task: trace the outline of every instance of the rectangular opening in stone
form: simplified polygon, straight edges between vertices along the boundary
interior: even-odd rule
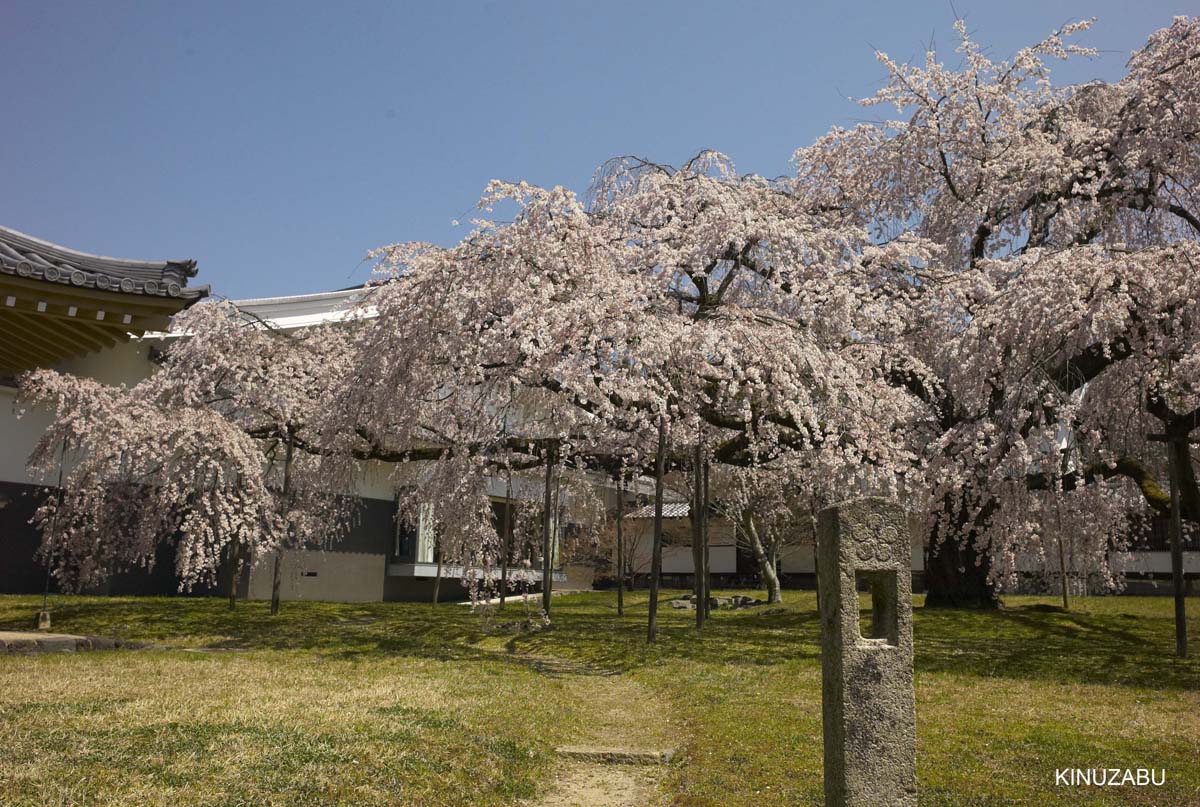
[[[856,570],[855,577],[857,591],[870,592],[870,609],[860,610],[859,633],[862,638],[872,640],[885,640],[888,645],[896,645],[898,641],[897,572],[893,570],[884,571],[880,570],[868,571]]]

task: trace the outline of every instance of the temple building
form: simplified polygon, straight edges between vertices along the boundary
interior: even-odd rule
[[[12,377],[34,367],[57,367],[70,360],[99,355],[149,331],[167,330],[171,317],[209,294],[208,286],[188,287],[188,282],[198,271],[194,260],[166,261],[139,261],[98,256],[49,243],[0,226],[0,376]]]
[[[134,385],[156,371],[156,354],[187,335],[171,331],[171,317],[208,296],[208,286],[188,284],[198,274],[195,260],[146,261],[104,257],[63,247],[0,226],[0,593],[39,593],[47,584],[46,570],[36,556],[41,537],[29,521],[54,481],[31,477],[26,461],[51,420],[47,410],[17,411],[17,377],[30,369],[49,368],[113,384]],[[389,465],[371,462],[350,493],[361,505],[349,533],[324,549],[287,549],[283,557],[282,596],[286,599],[364,601],[428,599],[440,574],[440,597],[462,597],[459,569],[439,563],[433,535],[425,524],[408,525],[399,518]],[[360,287],[321,293],[233,301],[246,315],[285,331],[343,320],[368,292]],[[710,523],[710,570],[717,585],[754,586],[760,574],[744,539],[730,522],[717,516]],[[677,497],[664,508],[663,580],[667,585],[690,586],[694,570],[691,556],[689,506]],[[152,569],[114,570],[97,593],[170,595],[179,592],[172,541],[162,541]],[[1170,562],[1162,529],[1122,557],[1130,591],[1165,594],[1169,586]],[[644,584],[649,576],[653,507],[646,507],[646,490],[634,490],[627,501],[626,574]],[[782,550],[777,571],[785,587],[813,587],[816,572],[810,524],[797,523],[795,540]],[[521,482],[510,490],[497,478],[489,491],[497,523],[513,523],[504,511],[541,497],[537,483]],[[258,600],[271,597],[271,563],[262,563],[245,570],[236,583],[240,595]],[[1041,558],[1021,558],[1021,587],[1030,591],[1053,590],[1057,583]],[[1081,593],[1093,590],[1095,579],[1085,561],[1067,561],[1069,583]],[[912,537],[912,570],[916,589],[922,588],[925,556],[924,529]],[[1190,582],[1200,578],[1200,551],[1185,551],[1185,570]],[[603,480],[594,480],[611,510],[618,494]],[[568,578],[569,566],[554,570],[556,584],[590,586]],[[560,539],[571,532],[569,507],[565,505],[563,523],[555,527]],[[226,573],[219,588],[196,588],[192,594],[207,594],[234,584]],[[610,583],[615,562],[597,564]],[[540,586],[540,570],[530,570],[527,582]]]
[[[53,244],[0,226],[0,593],[40,592],[45,584],[45,569],[34,557],[41,538],[29,521],[46,490],[43,481],[29,476],[24,463],[49,422],[49,412],[31,411],[19,415],[15,405],[17,376],[31,369],[48,367],[109,383],[135,383],[153,371],[152,344],[141,339],[144,333],[167,330],[172,316],[209,295],[208,286],[188,286],[198,269],[195,260],[143,261],[100,256]],[[159,564],[153,573],[137,572],[114,575],[107,590],[154,593],[172,590],[173,564]]]
[[[397,503],[388,463],[367,462],[354,491],[359,507],[348,534],[324,549],[287,549],[283,555],[281,595],[284,600],[308,599],[342,601],[429,600],[438,584],[440,599],[462,599],[467,593],[460,583],[462,568],[439,563],[431,527],[423,521],[412,526],[397,518]],[[357,287],[335,291],[277,297],[234,300],[239,309],[255,319],[285,332],[345,319],[356,305],[363,302],[364,288]],[[506,523],[503,512],[521,500],[540,501],[541,487],[524,482],[514,483],[510,500],[503,479],[491,479],[489,493],[497,524]],[[270,599],[273,569],[269,561],[250,568],[242,578],[240,594],[250,599]],[[531,582],[540,584],[541,570],[525,571]],[[557,568],[553,575],[556,583],[566,582],[566,572]],[[163,336],[164,342],[187,336],[172,334]]]
[[[195,260],[147,261],[103,257],[60,246],[0,226],[0,593],[39,593],[47,583],[45,568],[35,556],[41,537],[29,521],[54,480],[35,479],[27,472],[26,461],[50,421],[49,411],[17,412],[17,377],[33,368],[50,368],[112,384],[134,385],[155,371],[155,355],[186,334],[171,333],[171,317],[209,295],[208,286],[188,286],[198,271]],[[407,527],[396,519],[397,504],[386,465],[374,463],[353,492],[361,504],[349,534],[325,550],[285,550],[282,593],[285,599],[360,600],[427,599],[441,570],[440,596],[451,599],[465,594],[457,580],[462,570],[439,564],[431,532],[420,525]],[[362,288],[312,294],[233,301],[244,312],[285,332],[344,318],[363,294]],[[178,592],[172,541],[161,543],[153,569],[114,570],[97,593],[170,595]],[[240,597],[270,598],[271,563],[246,568],[238,581]],[[505,508],[514,506],[497,480],[492,500],[498,523]],[[538,499],[538,490],[513,490],[513,499]],[[195,594],[215,593],[214,588],[197,588]],[[230,585],[222,573],[220,590]],[[529,573],[540,582],[540,571]]]

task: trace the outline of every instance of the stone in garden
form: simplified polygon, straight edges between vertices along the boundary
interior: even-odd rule
[[[826,509],[818,515],[818,558],[822,638],[825,807],[913,807],[917,804],[911,589],[911,546],[905,511],[894,501],[867,497]],[[871,592],[871,625],[861,628],[858,593],[860,583]]]

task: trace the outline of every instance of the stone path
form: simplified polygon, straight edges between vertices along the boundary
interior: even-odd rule
[[[549,790],[541,799],[530,803],[529,807],[649,807],[659,801],[658,785],[675,753],[671,737],[680,729],[674,725],[665,704],[648,689],[619,671],[539,655],[508,653],[506,657],[549,676],[565,680],[572,689],[575,701],[587,709],[587,730],[572,743],[556,749],[558,760],[555,779]]]
[[[77,651],[140,647],[139,643],[131,643],[104,637],[84,636],[44,632],[0,631],[0,652],[33,653],[72,653]]]
[[[21,653],[72,653],[78,650],[91,650],[91,642],[88,636],[78,636],[67,633],[44,633],[31,630],[0,630],[0,652]]]

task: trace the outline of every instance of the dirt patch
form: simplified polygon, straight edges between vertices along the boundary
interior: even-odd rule
[[[619,765],[573,761],[564,764],[550,793],[536,803],[538,807],[644,807],[653,801],[657,782],[663,772],[655,767],[635,765]]]

